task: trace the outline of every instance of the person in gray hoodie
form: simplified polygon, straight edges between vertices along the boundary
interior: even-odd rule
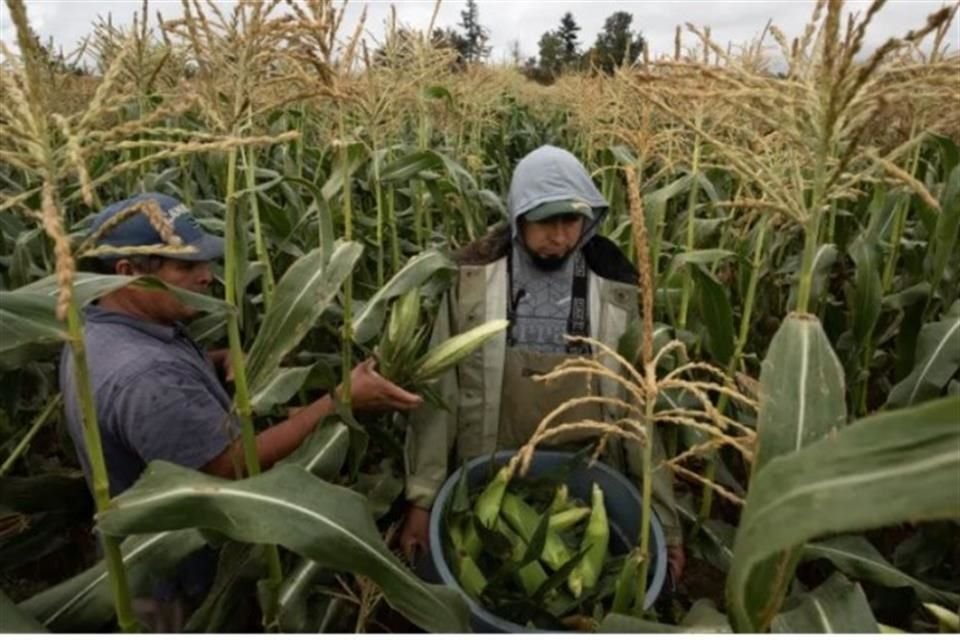
[[[411,559],[428,548],[429,511],[443,482],[460,461],[525,444],[543,417],[566,400],[583,395],[588,381],[573,375],[545,384],[532,378],[550,371],[567,358],[591,353],[588,345],[567,340],[564,335],[589,336],[614,349],[630,324],[638,322],[637,272],[615,244],[596,233],[609,207],[581,162],[568,151],[552,146],[542,146],[521,159],[513,173],[508,198],[509,225],[501,224],[454,255],[460,269],[455,284],[443,300],[431,336],[433,344],[492,320],[509,319],[509,327],[441,378],[436,389],[446,409],[426,404],[411,416],[406,443],[406,497],[409,503],[400,541],[402,549]],[[671,576],[678,581],[685,561],[669,469],[662,468],[655,473],[654,508],[666,532]],[[605,460],[639,481],[641,453],[635,442],[619,441],[606,447]],[[612,422],[621,417],[610,407],[589,404],[563,414],[566,421],[591,419]],[[595,395],[624,397],[624,390],[608,380],[592,380]],[[551,446],[582,446],[592,435],[575,433]],[[658,441],[657,454],[662,459],[663,449]]]

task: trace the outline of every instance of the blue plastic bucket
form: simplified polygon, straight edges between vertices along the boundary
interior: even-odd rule
[[[445,558],[442,531],[446,505],[453,494],[461,473],[467,472],[467,483],[471,489],[489,481],[491,468],[495,470],[505,465],[516,451],[502,451],[495,454],[492,466],[489,455],[474,459],[450,476],[441,488],[431,512],[429,526],[430,551],[419,571],[428,581],[445,585],[459,592],[468,603],[471,611],[471,626],[474,632],[498,633],[529,633],[531,629],[501,618],[485,610],[462,590]],[[570,494],[590,503],[593,482],[603,489],[606,508],[612,531],[611,540],[614,553],[626,553],[628,545],[639,539],[641,515],[641,495],[637,489],[624,475],[605,464],[598,462],[589,467],[575,469],[566,479]],[[644,605],[649,609],[656,600],[664,585],[667,567],[665,540],[661,524],[653,511],[651,521],[652,534],[651,543],[652,562],[649,582]],[[570,462],[574,453],[554,451],[536,451],[533,456],[528,475],[535,477]]]

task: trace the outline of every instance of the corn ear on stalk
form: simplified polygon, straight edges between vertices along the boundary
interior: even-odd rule
[[[573,596],[579,597],[585,588],[589,589],[595,587],[606,558],[610,532],[604,501],[603,490],[595,483],[592,492],[592,508],[591,513],[584,536],[581,542],[581,551],[586,550],[585,554],[568,578],[568,585]]]

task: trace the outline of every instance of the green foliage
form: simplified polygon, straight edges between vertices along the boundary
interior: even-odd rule
[[[612,73],[614,69],[624,65],[629,65],[635,62],[646,46],[646,42],[639,32],[635,33],[631,28],[634,16],[630,13],[625,11],[617,11],[606,18],[603,28],[597,37],[594,46],[585,54],[589,63],[606,73]]]

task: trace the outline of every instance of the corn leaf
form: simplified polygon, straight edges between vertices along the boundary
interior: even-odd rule
[[[316,625],[310,627],[315,607],[311,607],[312,589],[320,580],[332,580],[331,572],[312,560],[300,558],[293,570],[286,574],[279,590],[279,622],[283,631],[303,633],[316,630]],[[345,462],[349,448],[349,428],[341,422],[333,421],[318,427],[304,443],[292,454],[277,465],[291,464],[299,466],[322,479],[332,481],[337,475]]]
[[[697,285],[697,302],[699,314],[707,332],[706,341],[707,349],[716,361],[722,363],[729,363],[733,357],[735,346],[735,334],[732,307],[725,288],[716,279],[712,274],[698,265],[692,265],[691,270]]]
[[[6,594],[0,591],[0,633],[9,634],[44,633],[46,629],[12,602]]]
[[[0,369],[19,367],[45,351],[56,347],[67,338],[66,327],[55,316],[58,287],[55,276],[50,276],[20,289],[0,293]],[[182,301],[200,310],[225,313],[229,308],[224,301],[167,285],[154,278],[104,275],[80,272],[76,276],[74,287],[74,301],[81,307],[106,294],[132,284],[153,288],[161,288],[169,291]]]
[[[349,427],[334,419],[330,419],[314,429],[313,433],[291,454],[278,463],[278,466],[285,465],[296,465],[324,480],[331,481],[336,477],[345,462],[349,447]]]
[[[256,477],[238,481],[228,481],[163,462],[153,462],[134,486],[115,500],[111,509],[100,515],[100,527],[112,536],[196,527],[215,530],[235,540],[257,544],[278,544],[333,570],[365,575],[379,586],[390,605],[413,622],[427,630],[439,632],[466,631],[468,612],[465,602],[450,589],[425,584],[410,572],[387,548],[369,513],[364,497],[345,488],[322,481],[298,466],[282,465]]]
[[[42,592],[19,604],[20,608],[53,632],[98,632],[115,617],[114,601],[105,562],[101,561],[86,571]],[[168,575],[181,560],[204,545],[204,538],[195,530],[163,532],[132,537],[122,542],[121,549],[131,593],[135,595],[149,595],[151,583],[159,576]]]
[[[897,408],[911,405],[937,396],[949,382],[960,366],[960,312],[937,322],[924,325],[919,333],[914,369],[890,391],[887,404],[888,408]]]
[[[265,317],[250,351],[247,363],[247,374],[251,384],[251,393],[254,397],[265,388],[276,373],[284,357],[295,348],[317,321],[339,290],[342,284],[351,273],[362,252],[362,245],[354,242],[345,242],[337,246],[328,263],[324,264],[322,251],[317,248],[296,261],[285,273],[277,285],[274,295],[274,302]]]
[[[960,234],[960,166],[957,166],[949,173],[941,200],[941,211],[937,217],[935,237],[930,246],[932,257],[931,281],[935,287],[939,287],[949,262],[954,254]]]
[[[400,296],[412,289],[418,287],[438,273],[455,270],[455,266],[451,260],[439,251],[431,249],[423,252],[414,257],[365,303],[362,309],[355,315],[353,323],[353,336],[357,344],[364,344],[378,336],[382,328],[386,307],[391,300]]]
[[[264,386],[258,389],[251,399],[251,404],[255,413],[261,414],[266,412],[274,406],[286,404],[294,394],[296,394],[303,385],[313,368],[309,367],[278,368],[272,378],[266,382]]]
[[[754,477],[735,542],[733,563],[727,582],[727,603],[732,624],[737,631],[757,632],[768,627],[780,605],[761,588],[756,576],[770,558],[824,534],[876,528],[902,522],[960,518],[960,483],[955,482],[960,462],[960,397],[931,401],[918,407],[875,414],[843,429],[835,437],[817,442],[799,451],[770,460]]]
[[[835,573],[826,582],[811,592],[798,596],[789,608],[778,615],[771,625],[772,632],[797,634],[816,633],[877,633],[878,624],[870,608],[865,595],[860,585],[849,581],[843,574]]]
[[[824,437],[844,424],[846,417],[843,370],[818,319],[812,316],[791,313],[785,320],[773,338],[761,367],[760,384],[760,407],[757,430],[759,440],[757,456],[754,462],[755,472],[778,456],[795,451]]]
[[[862,345],[872,333],[880,314],[882,301],[881,265],[876,244],[871,242],[866,233],[852,243],[849,252],[856,268],[856,272],[853,284],[853,293],[850,300],[853,321],[852,328],[855,344]]]
[[[907,574],[888,562],[876,548],[863,536],[847,535],[810,543],[804,546],[803,560],[824,559],[828,560],[848,577],[888,587],[911,587],[921,600],[952,606],[960,605],[960,595],[933,588]]]

